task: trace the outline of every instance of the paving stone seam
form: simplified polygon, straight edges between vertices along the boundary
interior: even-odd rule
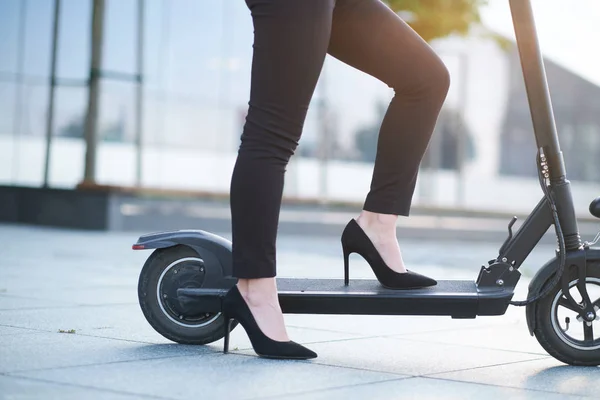
[[[90,307],[127,306],[138,305],[138,303],[133,302],[129,303],[115,303],[93,304],[81,304],[61,305],[46,307],[30,307],[14,308],[0,309],[0,311],[6,312],[15,311],[23,311],[46,310],[66,309],[81,308]],[[46,299],[39,299],[29,298],[32,300],[48,300]]]
[[[438,374],[442,374],[479,369],[513,364],[532,361],[537,361],[552,358],[548,356],[547,357],[543,357],[525,360],[514,361],[510,362],[486,365],[474,367],[455,370],[443,371],[427,374],[410,374],[398,372],[393,372],[382,370],[367,368],[362,368],[351,366],[345,366],[327,363],[316,360],[310,361],[310,363],[332,367],[348,369],[371,372],[398,375],[408,377],[425,377],[434,376]],[[232,353],[251,357],[257,355],[250,353],[251,347],[246,349],[240,349],[239,352]]]
[[[582,398],[593,398],[598,399],[595,397],[579,394],[568,393],[557,391],[552,391],[539,389],[518,387],[518,386],[501,385],[489,383],[476,382],[454,379],[437,377],[425,376],[419,376],[422,378],[435,380],[439,380],[452,382],[472,384],[483,386],[514,389],[522,391],[526,391],[542,393],[556,394],[579,397]]]
[[[78,336],[91,337],[105,339],[128,342],[146,344],[154,345],[158,343],[152,342],[139,340],[119,338],[104,336],[82,333],[67,333],[70,335]],[[52,330],[35,328],[31,328],[12,325],[6,325],[0,324],[0,327],[8,327],[20,329],[25,329],[35,331],[30,333],[46,333],[67,334],[55,331],[57,330]],[[174,345],[178,344],[174,342],[165,344],[170,344]],[[95,329],[94,327],[90,329]]]
[[[325,362],[321,362],[317,360],[295,360],[292,362],[299,362],[318,365],[341,369],[355,370],[359,371],[372,372],[381,374],[394,375],[398,377],[391,380],[400,379],[405,379],[418,376],[404,373],[400,373],[387,371],[375,370],[366,368],[362,368],[351,366],[346,366],[333,364],[329,364]],[[240,349],[240,350],[229,353],[248,357],[259,357],[253,352],[249,349]],[[276,363],[279,361],[273,361]]]
[[[319,389],[289,393],[282,395],[278,395],[263,397],[254,397],[244,398],[244,400],[258,400],[277,399],[285,397],[307,395],[311,394],[327,392],[347,388],[353,388],[383,383],[387,383],[397,381],[412,379],[414,377],[408,376],[402,377],[384,380],[375,381],[369,382],[365,382],[357,384],[344,385],[323,389]]]
[[[413,375],[404,373],[385,371],[367,368],[362,368],[351,366],[347,366],[332,364],[327,363],[316,360],[312,360],[308,361],[294,361],[297,362],[301,362],[313,364],[335,368],[371,372],[382,374],[395,375],[399,377],[393,379],[404,379],[408,378],[417,377],[420,375]],[[240,355],[248,357],[257,357],[256,353],[251,353],[249,349],[240,349],[239,352],[232,352],[232,354]]]
[[[56,370],[63,370],[75,368],[81,368],[119,364],[167,359],[174,358],[197,357],[206,357],[227,356],[233,355],[259,358],[254,352],[250,352],[251,348],[247,349],[242,349],[234,351],[230,351],[228,355],[223,355],[222,350],[210,350],[205,353],[154,357],[128,360],[124,360],[65,366],[21,370],[6,372],[0,372],[0,375],[15,376],[23,376],[21,374],[26,373],[47,371]],[[361,371],[372,372],[389,375],[400,376],[393,379],[404,379],[421,375],[412,375],[404,373],[400,373],[347,366],[329,364],[312,360],[289,360],[295,363],[314,364],[339,369],[347,369]],[[278,360],[268,360],[275,365],[282,362]],[[241,351],[247,351],[246,353]]]
[[[0,324],[0,327],[6,327],[20,329],[29,330],[39,332],[49,332],[49,331],[36,328],[24,327],[13,325],[4,324]]]
[[[313,344],[336,343],[341,342],[383,338],[395,340],[403,340],[421,343],[432,343],[432,342],[428,341],[393,337],[401,335],[374,335],[372,336],[363,336],[357,337],[326,340],[308,341],[302,341],[302,344]],[[537,356],[541,356],[548,359],[550,356],[546,354],[513,350],[491,348],[465,344],[461,344],[437,342],[433,343],[448,346],[467,347],[502,352],[522,354]],[[240,351],[252,350],[252,347],[239,348]],[[355,333],[339,331],[331,331],[331,332],[352,334],[356,335]],[[415,332],[418,333],[438,332],[436,331],[425,331],[423,332]],[[304,328],[296,326],[294,328],[305,329],[312,329],[310,328]],[[450,331],[454,329],[443,330],[446,331]]]
[[[0,376],[5,376],[10,378],[34,381],[53,384],[63,386],[73,387],[101,392],[105,392],[122,395],[132,396],[140,398],[156,399],[165,400],[172,400],[173,398],[142,394],[117,390],[103,388],[99,388],[94,386],[90,386],[78,384],[56,381],[49,379],[27,377],[25,376],[12,375],[0,372]]]
[[[325,393],[331,391],[347,388],[375,385],[397,381],[403,381],[418,378],[456,382],[457,383],[470,384],[482,386],[488,386],[515,389],[514,387],[510,387],[495,385],[473,382],[458,381],[440,378],[433,378],[422,376],[409,376],[411,377],[362,383],[358,384],[335,387],[334,388],[320,389],[274,396],[250,398],[246,400],[261,400],[285,398],[292,396],[296,396],[320,393]],[[546,393],[559,394],[566,394],[571,396],[575,396],[583,398],[593,398],[589,396],[579,395],[574,395],[566,393],[553,392],[533,389],[525,388],[515,388],[517,389],[525,391]]]
[[[531,359],[514,361],[495,364],[479,366],[475,367],[458,369],[454,370],[437,372],[428,374],[423,374],[418,376],[425,377],[435,377],[436,375],[443,374],[459,372],[487,368],[491,368],[501,366],[516,364],[530,362],[543,360],[552,359],[552,356],[547,356],[543,357],[535,358]]]
[[[569,393],[559,392],[513,386],[507,386],[439,377],[434,375],[499,366],[542,360],[550,357],[545,357],[537,359],[503,363],[464,369],[425,374],[409,375],[377,370],[346,366],[334,365],[313,361],[293,361],[311,364],[315,364],[334,368],[355,370],[401,376],[391,379],[364,383],[352,385],[346,385],[329,388],[303,392],[290,393],[283,396],[306,394],[324,392],[350,387],[355,387],[388,382],[417,378],[448,381],[453,382],[512,389],[546,393],[572,395],[574,394]],[[165,397],[145,395],[108,389],[101,389],[93,386],[79,385],[46,379],[36,378],[20,375],[25,372],[34,372],[47,370],[64,369],[102,365],[162,359],[186,357],[191,357],[196,355],[183,355],[179,356],[160,357],[134,360],[129,360],[73,366],[17,371],[5,373],[0,372],[0,375],[15,378],[31,380],[96,390],[142,397],[161,399],[172,399]],[[256,397],[246,398],[257,400],[282,398],[282,395],[265,397]],[[252,357],[256,355],[240,353],[232,353],[233,355],[248,356]],[[199,356],[217,356],[221,352],[210,354],[202,354]],[[574,395],[584,398],[591,398],[593,397],[582,395]]]
[[[399,375],[401,376],[390,380],[407,379],[417,377],[436,379],[484,385],[502,387],[507,387],[524,390],[531,390],[552,393],[564,393],[558,392],[547,391],[532,389],[525,389],[518,387],[488,384],[444,378],[435,375],[437,375],[455,372],[480,369],[527,362],[537,361],[550,358],[549,356],[534,359],[494,364],[470,368],[438,372],[429,374],[420,374],[414,375],[397,373],[379,370],[329,364],[325,362],[314,361],[306,362],[305,363],[315,364],[334,368],[373,372],[376,373],[383,373],[391,375]],[[18,374],[49,370],[66,369],[106,365],[134,362],[141,362],[162,359],[189,357],[197,357],[208,356],[212,357],[220,355],[220,350],[208,353],[200,354],[192,354],[146,358],[131,360],[124,360],[101,363],[96,363],[70,366],[46,368],[23,370],[0,373],[0,375],[11,376],[29,379],[38,379],[26,377]],[[250,357],[256,357],[256,355],[236,352],[232,352],[232,355],[236,355]],[[50,380],[48,382],[57,383]]]
[[[429,377],[441,374],[457,372],[484,368],[488,368],[525,362],[536,361],[552,358],[549,356],[545,356],[532,359],[515,361],[510,362],[486,365],[475,367],[437,372],[429,374],[422,374],[412,375],[404,373],[399,373],[380,370],[376,369],[362,368],[347,366],[336,365],[318,361],[311,361],[310,363],[337,368],[352,369],[356,370],[373,372],[414,377]],[[205,353],[167,356],[145,358],[141,359],[113,361],[109,362],[87,364],[83,364],[68,366],[43,368],[13,371],[7,373],[14,374],[28,372],[33,372],[49,370],[75,368],[84,367],[141,361],[160,359],[187,357],[197,357],[208,356],[212,357],[221,354],[221,350],[213,350],[208,347],[203,347],[209,350]],[[252,347],[245,347],[235,351],[231,351],[230,354],[256,358],[256,354],[252,353]],[[313,344],[320,343],[338,342],[343,341],[364,339],[366,338],[353,338],[349,339],[342,339],[330,341],[309,342]],[[80,335],[83,336],[90,336],[88,335]]]
[[[306,341],[302,341],[298,343],[306,345],[313,344],[336,343],[338,342],[351,341],[367,339],[375,339],[380,337],[378,336],[364,336],[360,337],[346,338],[326,340]],[[238,348],[238,351],[253,351],[253,347],[241,347],[243,348]],[[311,329],[309,328],[302,328],[305,329]],[[341,333],[347,333],[345,332],[338,332]]]
[[[159,343],[147,341],[130,339],[118,338],[108,336],[104,336],[84,333],[75,333],[74,335],[97,338],[113,340],[128,342],[134,343],[147,344],[154,345],[158,344],[177,345],[177,343],[173,342],[163,343]],[[167,340],[169,339],[164,339]]]
[[[250,398],[254,400],[275,399],[287,396],[303,395],[308,394],[326,392],[343,388],[363,386],[396,381],[418,378],[447,381],[452,382],[502,388],[506,388],[534,392],[558,394],[581,397],[582,398],[593,398],[590,396],[544,390],[529,388],[525,388],[513,386],[507,386],[494,384],[490,384],[478,382],[466,381],[455,379],[436,377],[433,375],[490,367],[499,366],[532,361],[538,361],[549,357],[545,357],[540,359],[530,360],[526,360],[499,364],[482,367],[469,368],[460,370],[434,373],[435,374],[427,374],[407,375],[403,377],[387,380],[370,382],[352,385],[348,385],[331,388],[308,391],[274,396]],[[317,362],[313,362],[316,364],[342,368],[381,373],[394,374],[386,371],[382,371],[352,367],[340,366],[325,364]]]
[[[407,335],[417,334],[424,333],[430,333],[447,332],[465,330],[469,328],[446,328],[442,329],[422,330],[411,332],[396,334],[387,334],[371,336],[369,337],[389,337]],[[345,331],[329,329],[315,328],[305,326],[293,325],[287,325],[285,326],[296,328],[305,329],[309,329],[317,331],[329,332],[334,333],[340,333],[360,335],[360,333]],[[483,325],[480,327],[475,328],[477,329],[483,329],[494,328],[502,325],[492,324],[487,325]]]
[[[121,364],[133,362],[138,362],[176,358],[189,357],[208,356],[212,356],[217,355],[220,353],[211,351],[210,353],[200,354],[191,354],[179,355],[163,356],[153,357],[114,361],[72,365],[40,368],[28,369],[5,372],[0,372],[2,374],[21,376],[17,374],[46,371],[57,370],[63,370],[75,368],[82,368],[89,367],[110,365],[115,364]]]
[[[61,290],[78,290],[101,289],[125,289],[137,291],[136,285],[130,284],[100,284],[98,285],[90,285],[64,286],[60,287]],[[35,296],[25,296],[17,294],[12,294],[12,292],[4,292],[0,293],[0,297],[8,297],[28,299],[43,300],[52,300],[43,297]],[[108,271],[95,270],[95,272],[101,273],[100,272],[104,273]],[[139,268],[136,267],[136,275],[139,274]]]
[[[430,341],[409,338],[389,336],[385,337],[393,340],[398,340],[414,342],[421,343],[432,343],[451,346],[456,346],[472,348],[477,349],[481,349],[499,351],[511,353],[526,354],[530,355],[545,356],[550,356],[546,353],[542,352],[521,351],[517,350],[503,349],[493,348],[476,345],[468,344],[462,344],[442,342]]]
[[[12,294],[4,292],[5,293],[0,293],[0,298],[3,297],[17,298],[21,299],[40,300],[48,300],[50,299],[36,297],[24,296]]]
[[[35,335],[40,333],[42,332],[21,332],[19,333],[3,333],[5,334],[0,333],[0,338],[6,337],[9,336],[13,337],[14,336],[22,336]]]

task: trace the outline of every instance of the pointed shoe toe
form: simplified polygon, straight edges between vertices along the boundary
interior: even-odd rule
[[[289,341],[287,342],[279,342],[278,341],[279,345],[276,351],[269,351],[266,349],[255,349],[255,350],[259,356],[264,358],[279,359],[288,359],[301,360],[312,359],[317,357],[317,353],[293,341]]]
[[[310,359],[317,358],[317,353],[293,341],[291,343],[296,346],[295,352],[300,356],[297,358],[304,359]]]
[[[411,275],[413,278],[415,282],[415,284],[419,285],[422,287],[428,287],[437,285],[437,281],[436,280],[424,275],[408,270],[407,269],[407,273]]]
[[[413,289],[424,288],[433,286],[437,285],[437,281],[433,279],[415,272],[408,270],[406,273],[396,273],[392,276],[388,275],[386,281],[380,281],[383,286],[389,289]]]

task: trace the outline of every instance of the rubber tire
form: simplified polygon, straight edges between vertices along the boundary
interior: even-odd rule
[[[225,322],[222,315],[206,326],[191,328],[183,327],[174,323],[165,316],[158,303],[156,292],[158,280],[164,269],[176,260],[187,257],[199,257],[197,253],[189,247],[182,245],[155,250],[144,264],[138,282],[138,297],[140,306],[147,321],[158,333],[168,339],[181,344],[202,345],[214,342],[224,337]],[[238,324],[231,325],[231,330]],[[211,267],[205,265],[205,269]]]
[[[567,364],[577,366],[596,366],[600,365],[600,349],[587,351],[573,348],[563,342],[555,332],[551,322],[552,304],[554,298],[560,289],[560,283],[546,296],[538,301],[535,317],[536,323],[534,333],[541,346],[552,356],[558,360]],[[588,262],[587,271],[587,277],[600,278],[600,264],[598,261]],[[576,271],[571,270],[569,274],[569,281],[577,279],[577,275]]]

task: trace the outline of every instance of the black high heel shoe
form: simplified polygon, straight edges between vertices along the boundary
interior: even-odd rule
[[[279,359],[309,359],[317,357],[316,353],[293,341],[282,342],[273,340],[268,337],[261,331],[252,314],[246,302],[240,293],[236,284],[228,292],[223,301],[223,312],[225,319],[224,353],[228,352],[231,322],[234,318],[243,326],[252,344],[254,350],[260,357]]]
[[[399,273],[394,271],[387,266],[370,239],[353,218],[347,225],[344,230],[341,239],[344,257],[344,281],[346,286],[349,285],[349,255],[354,252],[362,256],[368,262],[381,285],[390,289],[410,289],[427,287],[436,285],[437,281],[423,275],[410,271],[403,273]]]

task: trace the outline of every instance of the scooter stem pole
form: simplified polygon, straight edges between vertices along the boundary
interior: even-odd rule
[[[549,163],[551,178],[556,179],[566,175],[557,133],[549,89],[543,59],[538,40],[532,6],[530,0],[510,0],[510,6],[523,74],[537,145],[538,148],[543,147]]]
[[[540,49],[532,7],[530,0],[509,0],[512,17],[523,74],[533,125],[537,147],[542,148],[549,167],[549,176],[553,190],[555,201],[567,251],[577,250],[582,246],[569,182],[566,177],[566,169],[559,143],[549,89],[542,54]]]

